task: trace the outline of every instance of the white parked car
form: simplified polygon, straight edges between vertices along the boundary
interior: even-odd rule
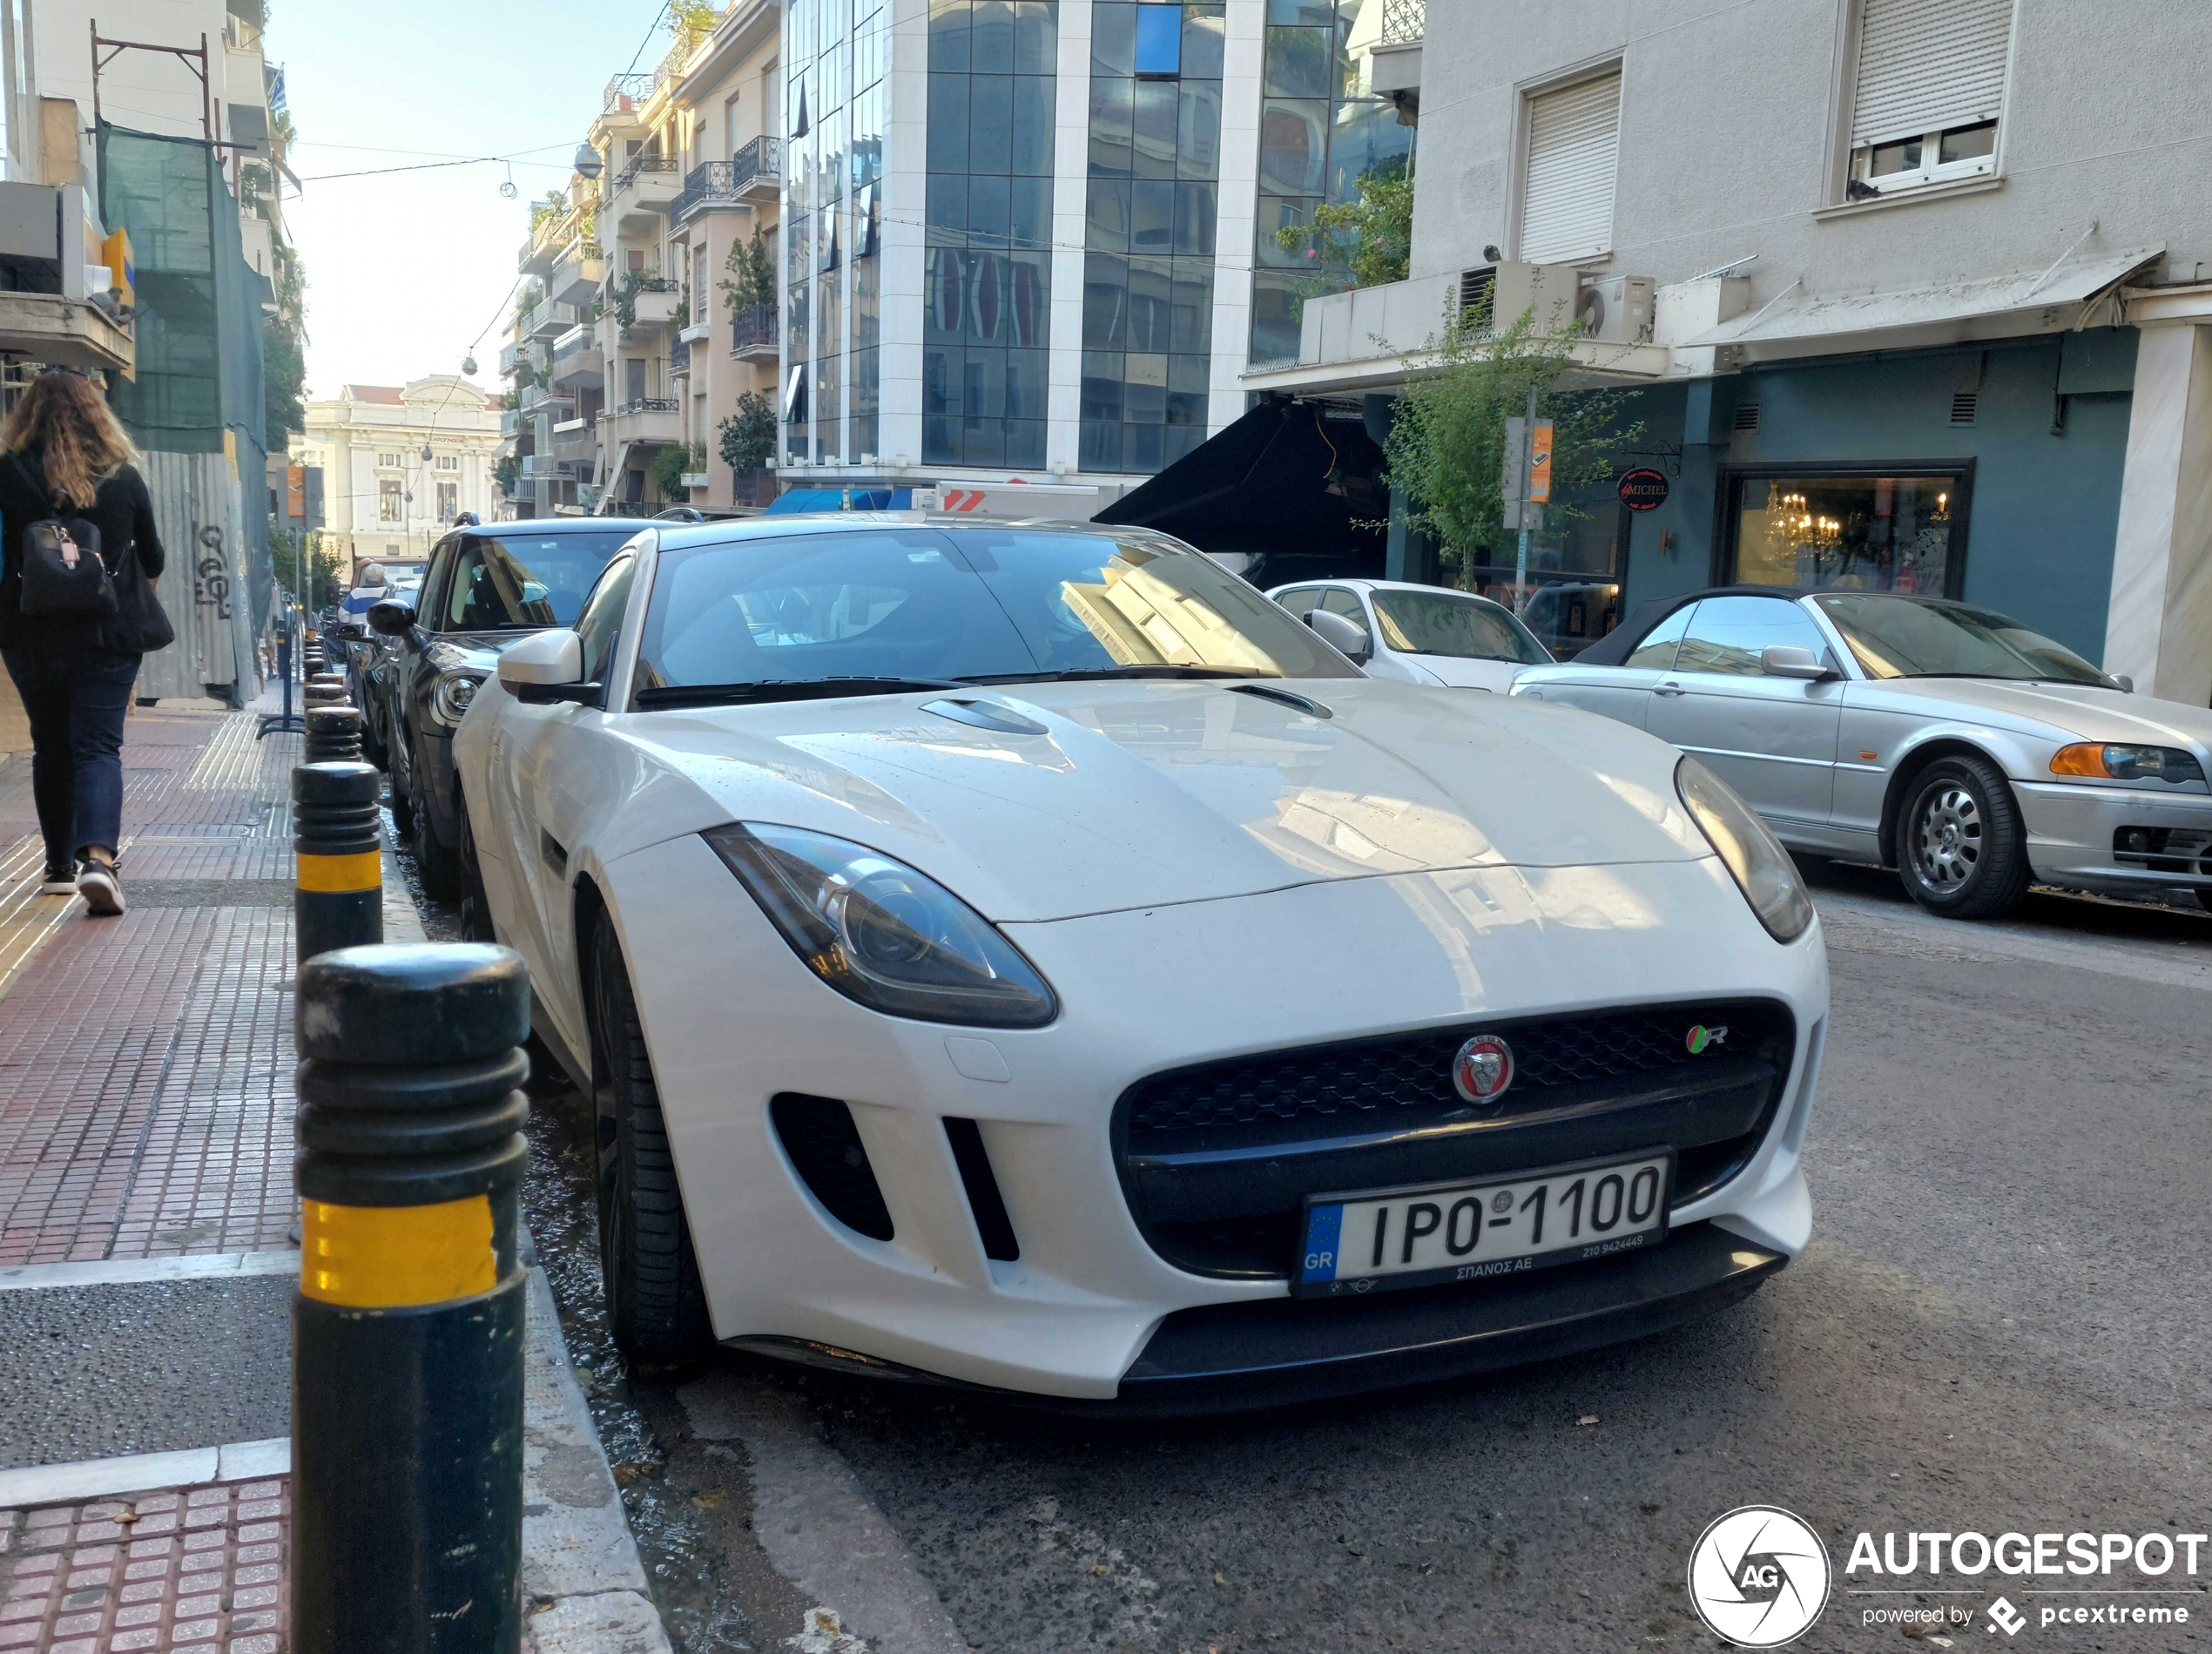
[[[1345,579],[1300,583],[1272,589],[1266,595],[1323,632],[1371,677],[1414,684],[1450,685],[1505,692],[1524,666],[1551,663],[1554,658],[1510,610],[1487,598],[1446,588],[1391,581]],[[1309,619],[1315,613],[1333,617],[1342,624]]]
[[[2124,895],[2180,888],[2212,897],[2212,711],[2142,695],[2020,621],[1970,604],[1888,592],[1724,588],[1653,604],[1572,662],[1523,673],[1513,693],[1603,713],[1668,739],[1722,775],[1786,843],[1804,850],[1897,866],[1905,890],[1932,912],[1960,918],[1993,917],[2017,905],[2031,881]]]
[[[639,1358],[681,1358],[711,1340],[829,1367],[1136,1409],[1215,1407],[1397,1384],[1568,1352],[1668,1325],[1745,1295],[1807,1244],[1811,1218],[1798,1158],[1821,1052],[1829,983],[1817,924],[1785,853],[1724,786],[1642,732],[1536,704],[1366,678],[1262,595],[1180,543],[1141,530],[850,515],[648,529],[613,559],[575,626],[516,644],[471,705],[455,742],[472,849],[498,935],[528,957],[540,1035],[598,1105],[604,1263],[617,1335]]]

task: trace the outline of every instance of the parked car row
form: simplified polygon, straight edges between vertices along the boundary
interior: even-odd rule
[[[1811,1212],[1796,1150],[1817,1071],[1828,988],[1817,921],[1786,853],[1723,783],[1642,732],[1460,683],[1505,684],[1544,653],[1506,611],[1440,594],[1360,589],[1371,672],[1190,547],[1143,530],[852,516],[631,526],[580,611],[547,608],[526,525],[498,537],[525,603],[495,618],[543,628],[521,636],[454,610],[456,577],[435,562],[417,613],[375,612],[411,652],[395,726],[452,727],[450,780],[407,784],[456,810],[460,881],[480,888],[493,930],[529,961],[542,1040],[597,1105],[602,1254],[617,1336],[642,1359],[674,1360],[717,1340],[803,1361],[1087,1406],[1200,1408],[1389,1385],[1574,1349],[1659,1327],[1744,1296],[1806,1244]],[[1467,638],[1507,650],[1504,665],[1451,665]]]
[[[1785,847],[1900,859],[1908,888],[1938,912],[1995,912],[2029,874],[2125,888],[2212,842],[2211,717],[2150,701],[2003,617],[1925,599],[1730,589],[1656,604],[1567,664],[1499,603],[1402,582],[1308,581],[1263,595],[1181,543],[1145,530],[853,514],[712,523],[536,523],[468,529],[442,544],[415,600],[376,604],[378,715],[427,881],[469,893],[475,921],[529,960],[539,1038],[597,1107],[601,1254],[617,1339],[640,1360],[683,1360],[715,1341],[813,1364],[1089,1408],[1193,1409],[1375,1387],[1569,1351],[1669,1324],[1750,1293],[1807,1244],[1811,1209],[1797,1157],[1826,1026],[1827,969],[1814,909]]]

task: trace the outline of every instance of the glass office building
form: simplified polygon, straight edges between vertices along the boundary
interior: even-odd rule
[[[1173,462],[1245,411],[1238,377],[1250,361],[1295,356],[1303,297],[1350,285],[1345,273],[1279,248],[1274,233],[1327,201],[1356,199],[1363,174],[1406,163],[1413,134],[1372,91],[1366,48],[1379,33],[1383,0],[788,0],[784,68],[786,144],[782,462],[787,481],[867,486],[1020,476],[1033,483],[1140,478]]]

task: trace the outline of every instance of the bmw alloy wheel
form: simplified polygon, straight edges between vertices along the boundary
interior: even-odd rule
[[[1960,889],[1976,871],[1981,857],[1983,825],[1979,803],[1965,786],[1954,782],[1932,790],[1923,797],[1919,818],[1914,825],[1912,848],[1923,877],[1937,890],[1946,892]]]

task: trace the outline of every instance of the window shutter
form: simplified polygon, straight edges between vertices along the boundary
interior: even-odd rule
[[[1529,108],[1527,161],[1520,236],[1520,255],[1526,262],[1548,263],[1587,257],[1609,251],[1617,167],[1621,75],[1616,71],[1533,98]]]
[[[1997,118],[2001,103],[2013,0],[1865,0],[1851,127],[1852,148],[1891,142],[1937,130]]]

